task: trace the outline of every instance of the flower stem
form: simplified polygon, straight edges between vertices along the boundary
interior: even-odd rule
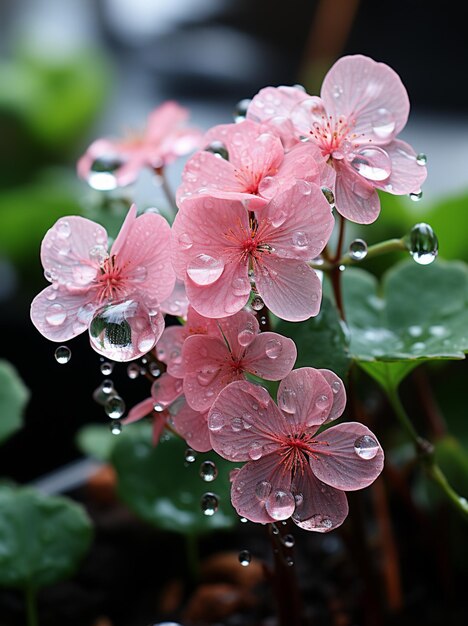
[[[172,210],[173,215],[175,216],[178,210],[175,197],[170,187],[166,177],[164,168],[163,167],[159,168],[156,168],[156,174],[160,177],[161,181],[161,187]]]
[[[395,251],[407,250],[406,249],[403,239],[395,239],[397,238],[384,241],[369,247],[367,251],[366,259],[372,258],[384,254]],[[339,261],[337,261],[338,265],[349,265],[362,263],[360,261],[352,258],[349,253],[347,253],[341,257]]]
[[[387,389],[387,393],[389,400],[400,423],[408,435],[412,440],[417,452],[423,463],[428,476],[438,485],[452,504],[462,515],[468,519],[468,502],[465,498],[460,496],[451,486],[435,459],[434,447],[426,440],[419,436],[414,427],[401,402],[396,389]]]
[[[38,626],[37,606],[36,601],[36,593],[33,587],[28,584],[24,589],[24,593],[26,609],[27,621],[27,626]]]

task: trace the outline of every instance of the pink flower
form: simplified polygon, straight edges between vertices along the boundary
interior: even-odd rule
[[[78,175],[89,182],[96,189],[107,190],[130,184],[135,181],[140,170],[147,167],[153,170],[159,169],[172,162],[180,156],[187,154],[199,146],[201,134],[198,130],[181,126],[188,117],[188,111],[180,106],[175,102],[169,101],[156,108],[149,116],[147,126],[143,135],[120,140],[99,139],[92,143],[79,161],[77,167]]]
[[[263,206],[282,189],[290,187],[298,179],[321,184],[321,172],[329,171],[319,149],[313,144],[299,144],[285,156],[281,140],[270,132],[266,132],[265,126],[246,120],[240,123],[217,126],[208,131],[204,138],[205,150],[197,152],[187,163],[182,174],[183,181],[177,192],[179,207],[186,198],[196,195],[206,195],[248,201],[249,210],[258,210]],[[333,184],[334,180],[326,180],[327,185]],[[209,152],[217,146],[218,153]]]
[[[161,304],[161,312],[182,318],[186,318],[189,306],[189,302],[185,291],[185,287],[183,282],[179,280],[176,280],[173,291]]]
[[[332,371],[301,368],[290,373],[280,384],[278,391],[278,408],[263,388],[247,382],[234,382],[221,392],[209,412],[208,423],[213,449],[226,459],[247,462],[233,478],[231,493],[232,502],[239,515],[255,522],[267,523],[292,518],[297,525],[307,530],[326,532],[339,526],[347,516],[348,508],[345,492],[364,488],[376,479],[383,467],[383,451],[373,433],[360,423],[342,423],[316,434],[322,424],[341,416],[347,399],[342,381]]]
[[[104,228],[95,222],[76,216],[61,218],[45,235],[41,248],[41,258],[46,277],[52,284],[41,292],[33,301],[31,307],[31,319],[39,331],[51,341],[66,341],[89,329],[91,345],[98,352],[116,361],[127,361],[145,354],[153,347],[163,331],[164,321],[158,305],[172,292],[175,279],[169,256],[170,227],[161,216],[151,213],[136,217],[136,207],[132,205],[109,254],[107,250],[107,234]]]
[[[219,392],[232,382],[245,379],[245,373],[249,373],[267,380],[279,380],[285,377],[293,367],[298,353],[293,341],[274,332],[260,332],[256,317],[247,311],[240,311],[234,316],[218,320],[220,332],[215,336],[191,335],[184,341],[182,353],[184,376],[183,383],[184,393],[188,404],[194,409],[200,411],[207,411],[215,400]]]
[[[307,264],[323,250],[332,232],[334,220],[329,205],[318,186],[299,180],[294,186],[278,194],[255,215],[249,213],[241,201],[206,197],[186,199],[174,222],[172,232],[173,264],[178,278],[184,280],[188,297],[192,305],[202,316],[218,318],[233,314],[242,309],[249,299],[251,287],[250,277],[254,278],[258,292],[272,312],[283,319],[294,321],[305,320],[319,312],[321,297],[321,283],[315,272]]]
[[[418,164],[415,151],[406,143],[395,138],[406,124],[409,111],[409,102],[406,90],[397,74],[389,66],[360,55],[342,57],[333,66],[325,77],[321,91],[321,97],[311,97],[299,90],[294,97],[283,88],[265,88],[254,97],[249,109],[248,117],[263,122],[280,116],[292,123],[297,138],[308,138],[319,146],[323,155],[336,172],[335,200],[337,210],[345,217],[355,222],[366,224],[375,221],[380,211],[380,202],[376,189],[381,189],[396,195],[418,192],[427,174],[425,166]]]

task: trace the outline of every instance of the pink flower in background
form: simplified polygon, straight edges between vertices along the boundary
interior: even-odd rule
[[[61,218],[45,235],[41,248],[41,258],[46,277],[52,284],[35,297],[31,306],[31,319],[42,335],[54,341],[66,341],[89,329],[91,345],[98,352],[116,361],[127,361],[147,353],[154,345],[164,329],[164,321],[158,304],[170,295],[174,286],[175,278],[169,257],[170,227],[161,216],[151,213],[136,217],[136,207],[132,205],[109,254],[107,250],[107,232],[102,226],[90,220],[76,216]]]
[[[107,190],[130,184],[135,181],[141,169],[148,167],[153,170],[159,169],[197,148],[200,144],[201,134],[197,129],[186,128],[182,125],[188,118],[188,111],[173,101],[168,101],[157,108],[149,115],[146,129],[141,136],[131,136],[122,140],[99,139],[92,143],[79,161],[77,168],[79,176],[87,181],[96,189]]]
[[[321,184],[321,172],[328,170],[320,151],[314,144],[300,144],[286,155],[279,138],[266,130],[265,126],[246,120],[240,123],[216,126],[209,130],[203,140],[206,149],[198,152],[186,163],[182,176],[182,183],[177,192],[178,206],[187,198],[196,195],[206,195],[248,201],[249,210],[258,210],[283,188],[288,188],[298,179]]]
[[[234,316],[218,320],[220,331],[217,336],[191,335],[183,342],[182,357],[184,374],[183,385],[184,393],[188,404],[195,410],[206,411],[214,402],[219,392],[232,382],[245,379],[246,372],[267,380],[279,380],[287,375],[293,367],[297,356],[297,351],[293,341],[274,332],[260,332],[258,322],[254,315],[246,311],[241,311]]]
[[[327,532],[339,526],[347,516],[348,508],[345,492],[365,488],[376,479],[383,467],[383,451],[373,433],[360,423],[342,423],[316,434],[322,424],[341,416],[347,399],[342,381],[332,371],[301,368],[290,373],[280,384],[278,391],[278,407],[271,399],[265,389],[247,382],[234,382],[219,394],[208,415],[208,424],[213,449],[229,461],[248,461],[233,478],[231,496],[233,505],[239,514],[254,522],[268,523],[291,518],[301,528],[320,532]]]
[[[179,280],[176,280],[172,293],[161,303],[161,312],[167,314],[181,318],[186,318],[189,306],[189,302],[185,290],[185,286],[183,282]]]
[[[249,299],[251,288],[250,278],[254,279],[259,294],[272,312],[283,319],[294,321],[305,320],[319,312],[321,297],[321,283],[315,272],[309,267],[308,262],[320,254],[330,237],[334,222],[330,207],[318,186],[299,180],[295,185],[279,194],[261,209],[258,215],[249,214],[241,201],[207,197],[186,199],[174,222],[172,230],[172,246],[173,264],[178,278],[184,281],[191,305],[203,316],[217,318],[231,315],[242,309]]]
[[[307,138],[317,144],[336,172],[335,200],[337,210],[345,217],[355,222],[366,224],[375,221],[380,211],[380,203],[376,188],[398,195],[418,192],[427,174],[426,168],[417,162],[417,155],[411,146],[395,138],[406,124],[409,111],[409,102],[406,90],[397,74],[388,66],[361,55],[340,58],[325,76],[320,97],[311,97],[299,90],[294,96],[283,88],[266,88],[255,96],[249,108],[248,117],[261,122],[273,121],[279,117],[287,118],[294,128],[296,138]]]

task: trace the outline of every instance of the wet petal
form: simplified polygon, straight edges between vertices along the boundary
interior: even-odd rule
[[[332,389],[333,395],[333,403],[326,421],[329,422],[334,420],[341,416],[345,408],[347,399],[346,394],[346,390],[343,381],[332,371],[325,369],[319,369],[318,371],[320,372]]]
[[[206,452],[212,449],[207,423],[207,412],[200,412],[193,409],[185,402],[175,415],[173,415],[172,419],[175,430],[184,438],[190,447],[199,452]]]
[[[184,373],[182,357],[182,348],[186,335],[184,327],[178,326],[170,326],[165,329],[156,346],[156,352],[159,360],[167,365],[167,372],[171,375],[178,378],[182,378]]]
[[[278,406],[292,426],[291,430],[301,431],[308,430],[313,432],[316,428],[327,420],[333,403],[333,392],[325,377],[317,369],[307,367],[294,370],[280,382],[277,395],[278,401]]]
[[[270,332],[261,332],[247,347],[242,362],[244,370],[262,378],[268,380],[280,380],[290,373],[297,357],[297,351],[294,341],[276,333]]]
[[[162,412],[162,410],[168,407],[183,394],[183,385],[182,380],[174,377],[167,373],[163,373],[159,378],[154,381],[151,388],[151,392],[154,409],[158,412]]]
[[[370,224],[376,220],[380,212],[380,200],[374,185],[367,181],[348,165],[335,162],[336,171],[335,198],[335,204],[338,211],[342,216],[356,223],[363,224]]]
[[[391,161],[391,173],[389,178],[381,183],[376,183],[376,186],[390,193],[398,195],[411,193],[419,191],[427,176],[427,168],[418,164],[416,160],[416,153],[412,147],[403,141],[397,140],[384,147],[389,156]]]
[[[253,341],[260,331],[258,322],[255,316],[251,313],[245,310],[241,310],[233,316],[218,320],[219,328],[228,344],[231,355],[236,359],[240,359],[243,355],[247,347]]]
[[[152,396],[142,401],[133,407],[129,412],[126,418],[121,422],[124,424],[129,424],[137,421],[143,418],[152,414],[154,406],[154,402]]]

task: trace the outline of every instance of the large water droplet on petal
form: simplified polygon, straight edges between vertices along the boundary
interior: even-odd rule
[[[205,151],[210,152],[216,156],[225,160],[229,160],[229,154],[225,144],[220,141],[213,141],[210,145],[205,148]]]
[[[278,358],[282,354],[283,347],[282,343],[277,339],[272,339],[266,342],[265,350],[267,357],[273,360]]]
[[[251,460],[258,460],[262,457],[263,453],[263,447],[261,443],[257,441],[255,441],[249,446],[248,450],[248,454]]]
[[[201,502],[201,510],[205,516],[213,516],[218,509],[219,502],[218,497],[215,493],[208,492],[202,495]]]
[[[225,420],[223,414],[215,411],[211,411],[208,417],[208,426],[209,430],[214,431],[218,431],[222,429],[225,424]]]
[[[54,355],[56,360],[59,364],[64,364],[68,363],[71,357],[71,351],[68,347],[68,346],[63,345],[58,347],[55,351]]]
[[[97,352],[110,359],[117,361],[129,361],[144,355],[152,349],[161,332],[161,321],[158,313],[156,316],[150,315],[148,310],[143,304],[133,300],[128,300],[115,304],[106,305],[96,311],[89,327],[90,341],[92,346]]]
[[[117,186],[117,180],[115,173],[124,163],[124,161],[118,157],[109,155],[110,156],[102,156],[94,160],[88,175],[88,184],[94,189],[102,191],[109,191],[115,189]]]
[[[349,249],[349,254],[351,258],[356,261],[360,261],[364,259],[367,255],[368,248],[367,247],[367,243],[362,239],[356,239],[351,242]]]
[[[395,124],[395,119],[391,112],[384,108],[379,108],[375,113],[372,119],[371,123],[374,134],[380,139],[390,139],[395,130],[396,122]]]
[[[308,237],[306,233],[302,231],[298,231],[293,234],[292,238],[292,242],[294,246],[301,249],[307,247],[309,243],[309,241]]]
[[[206,254],[199,254],[189,262],[187,269],[187,273],[191,280],[200,286],[211,285],[219,279],[224,270],[224,262],[220,259],[216,259]]]
[[[239,297],[243,296],[247,296],[250,292],[251,288],[250,282],[247,277],[243,278],[244,277],[238,277],[233,280],[232,285],[233,294]]]
[[[275,520],[281,520],[289,518],[294,511],[296,504],[294,497],[291,492],[282,490],[275,490],[267,499],[265,503],[265,508],[268,514]]]
[[[218,374],[220,369],[216,367],[207,367],[197,373],[197,380],[200,385],[205,387],[211,384]]]
[[[256,497],[261,501],[265,501],[269,496],[271,492],[272,487],[270,482],[266,480],[262,480],[256,484],[255,491]]]
[[[357,455],[361,458],[367,460],[373,459],[377,454],[379,450],[379,446],[375,439],[368,435],[363,435],[355,440],[354,445],[354,450]]]
[[[420,265],[427,265],[433,262],[437,256],[438,252],[438,239],[431,226],[425,223],[418,223],[413,227],[408,235],[406,235],[404,239],[405,245],[413,259]]]
[[[350,164],[352,168],[365,178],[372,181],[382,181],[389,177],[391,173],[391,161],[387,153],[382,149],[378,147],[367,147],[354,154]]]
[[[285,388],[281,391],[278,400],[279,406],[284,412],[292,414],[296,413],[296,393],[293,389]]]
[[[188,233],[181,233],[179,236],[178,241],[179,245],[182,249],[186,250],[190,249],[193,245],[193,241]]]
[[[251,344],[255,337],[256,337],[255,328],[253,323],[247,323],[245,327],[239,331],[238,336],[238,341],[241,346],[245,347]]]
[[[55,327],[59,326],[63,324],[67,318],[67,313],[64,307],[60,303],[50,304],[46,310],[45,319],[50,325]]]
[[[200,477],[206,482],[211,482],[217,478],[218,474],[218,470],[214,462],[207,460],[202,463],[200,467]]]
[[[259,296],[258,295],[253,297],[250,304],[251,308],[255,311],[260,311],[263,307],[264,309],[264,303],[263,299]]]
[[[323,533],[324,532],[328,532],[333,526],[332,520],[325,515],[321,514],[313,514],[309,519],[305,520],[301,520],[297,519],[293,516],[293,521],[299,522],[300,527],[306,530],[314,531]]]

